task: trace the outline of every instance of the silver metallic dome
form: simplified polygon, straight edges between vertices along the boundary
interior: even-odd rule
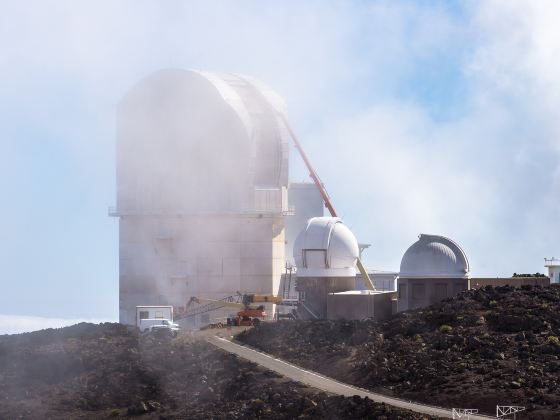
[[[466,254],[459,245],[450,239],[442,236],[434,235],[420,234],[418,241],[408,248],[402,259],[400,269],[400,277],[405,278],[412,278],[416,277],[429,278],[468,278],[470,275],[470,267]]]

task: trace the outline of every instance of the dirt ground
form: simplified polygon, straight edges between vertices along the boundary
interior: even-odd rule
[[[472,290],[428,308],[402,313],[385,322],[361,321],[287,321],[262,325],[238,336],[239,341],[302,366],[359,386],[386,394],[446,407],[475,408],[495,416],[496,404],[527,406],[527,411],[516,418],[560,419],[560,289],[526,287],[521,290],[508,287],[488,288],[481,290]]]
[[[155,419],[272,419],[295,418],[326,419],[409,419],[432,418],[374,403],[367,399],[330,396],[286,379],[217,349],[202,339],[184,333],[173,339],[164,337],[144,336],[120,324],[80,324],[66,328],[0,337],[0,419],[126,418],[133,417]]]

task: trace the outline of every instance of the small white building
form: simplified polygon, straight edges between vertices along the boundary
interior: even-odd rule
[[[548,268],[548,276],[550,279],[551,284],[560,284],[560,259],[554,257],[549,259],[545,258],[545,267]]]
[[[157,305],[159,306],[136,306],[136,312],[135,325],[139,327],[141,320],[146,319],[162,319],[173,321],[173,306]]]

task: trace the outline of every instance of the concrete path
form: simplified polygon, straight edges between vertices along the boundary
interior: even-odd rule
[[[362,397],[367,397],[375,402],[384,403],[392,406],[417,412],[447,418],[452,418],[452,410],[448,409],[415,403],[370,392],[360,388],[349,385],[301,368],[276,358],[241,345],[234,343],[227,339],[216,336],[211,336],[206,339],[212,344],[230,353],[233,353],[243,358],[293,380],[326,392],[350,397],[354,395],[358,395]],[[493,417],[478,415],[470,415],[469,419],[473,420],[495,418]],[[461,418],[466,419],[466,414]]]

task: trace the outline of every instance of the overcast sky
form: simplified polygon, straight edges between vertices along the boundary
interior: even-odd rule
[[[469,257],[474,276],[508,276],[515,272],[543,272],[543,257],[560,256],[560,24],[560,3],[556,1],[282,1],[44,1],[0,0],[0,189],[3,199],[0,208],[0,262],[1,274],[0,313],[43,317],[118,319],[118,220],[107,216],[107,207],[115,203],[115,105],[127,90],[141,78],[158,69],[172,67],[238,72],[258,77],[285,97],[292,123],[342,215],[360,241],[372,243],[364,258],[368,267],[398,270],[402,255],[419,233],[444,234],[461,244]],[[292,153],[292,180],[306,180],[306,172]]]

